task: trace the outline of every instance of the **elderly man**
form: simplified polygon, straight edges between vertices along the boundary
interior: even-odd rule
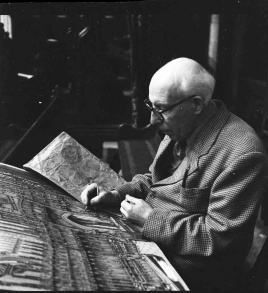
[[[111,191],[100,190],[99,194],[92,198],[96,185],[89,185],[81,194],[82,201],[93,206],[102,203],[121,203],[121,212],[128,219],[142,226],[142,236],[158,244],[191,289],[226,290],[235,288],[235,284],[252,244],[254,228],[262,196],[267,186],[267,176],[268,164],[266,154],[261,142],[252,128],[234,114],[230,113],[221,101],[211,99],[215,83],[214,79],[199,63],[187,58],[178,58],[168,63],[157,71],[152,78],[149,89],[149,99],[145,101],[151,112],[151,124],[158,124],[161,131],[165,134],[148,174],[134,176],[133,180]]]

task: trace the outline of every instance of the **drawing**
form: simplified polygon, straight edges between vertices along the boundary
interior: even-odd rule
[[[74,139],[66,133],[64,131],[58,136],[47,146],[42,150],[29,162],[23,166],[26,169],[35,171],[47,178],[62,188],[78,200],[80,200],[80,194],[87,184],[95,182],[101,186],[109,190],[125,182],[123,178],[110,168],[108,164],[104,163],[81,145]]]
[[[83,204],[56,187],[36,174],[4,164],[0,164],[0,290],[24,291],[28,290],[56,291],[60,290],[73,291],[79,291],[118,290],[122,291],[173,290],[187,290],[188,288],[179,275],[170,264],[156,244],[141,239],[138,233],[128,226],[124,219],[105,211],[91,211],[85,212]]]

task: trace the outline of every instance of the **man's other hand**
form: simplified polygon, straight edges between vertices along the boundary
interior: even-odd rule
[[[121,212],[126,218],[127,219],[140,226],[143,226],[152,210],[152,208],[148,203],[141,199],[138,199],[129,195],[126,195],[126,197],[124,201],[122,201],[120,210]]]

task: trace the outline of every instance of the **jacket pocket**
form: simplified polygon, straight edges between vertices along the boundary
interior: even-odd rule
[[[181,187],[181,190],[179,198],[179,203],[181,207],[182,208],[187,212],[191,214],[206,214],[207,212],[209,202],[210,194],[210,187],[202,189],[194,188],[185,188]]]

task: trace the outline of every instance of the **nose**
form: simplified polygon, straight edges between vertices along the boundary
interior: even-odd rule
[[[159,124],[158,125],[162,123],[163,122],[152,110],[150,118],[150,124],[155,125]]]

